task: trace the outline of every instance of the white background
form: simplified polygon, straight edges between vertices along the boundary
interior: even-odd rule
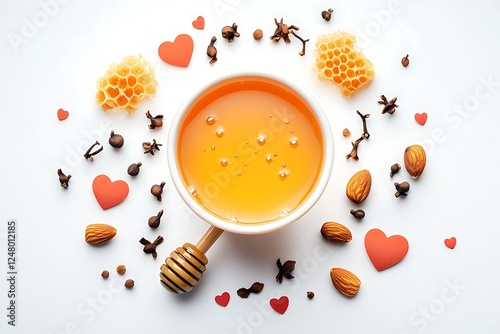
[[[7,273],[7,221],[14,218],[18,224],[17,327],[7,326],[7,281],[0,282],[1,333],[134,333],[182,331],[188,333],[306,333],[499,333],[498,221],[496,209],[500,88],[498,4],[495,0],[465,1],[309,1],[305,2],[232,0],[186,1],[43,1],[3,2],[0,6],[1,82],[1,138],[0,267]],[[165,145],[170,120],[182,102],[196,92],[196,87],[235,71],[262,71],[294,81],[319,102],[330,120],[335,144],[335,161],[331,180],[320,202],[298,222],[272,234],[252,236],[224,233],[208,253],[209,263],[205,276],[195,290],[179,297],[161,288],[157,274],[164,258],[182,242],[196,242],[209,226],[189,211],[170,182],[164,147],[156,156],[143,155],[141,143],[155,138]],[[316,35],[340,29],[357,34],[359,47],[374,64],[377,75],[371,84],[347,100],[333,84],[318,80],[313,70]],[[142,103],[137,113],[103,112],[94,102],[97,80],[111,63],[141,52],[156,70],[160,82],[155,99]],[[362,243],[369,229],[380,228],[389,235],[402,234],[410,243],[409,254],[395,266],[379,273],[370,262]],[[393,180],[388,175],[391,164],[402,161],[404,148],[414,143],[422,143],[428,152],[427,168],[419,180],[412,183],[407,199],[395,199],[393,182],[411,179],[403,169]],[[130,194],[122,204],[104,212],[98,205],[91,190],[92,179],[100,173],[129,182]],[[345,196],[345,185],[352,174],[366,167],[373,175],[372,194],[361,206],[367,217],[359,223],[348,212],[353,206]],[[196,47],[189,68],[176,68],[162,62],[157,55],[158,46],[184,32],[192,36]],[[329,275],[331,267],[344,267],[359,276],[363,284],[356,298],[348,299],[333,288]],[[283,17],[286,23],[300,26],[300,35],[310,39],[305,57],[299,57],[300,43],[293,38],[290,46],[268,40],[274,31],[273,19]],[[108,223],[118,228],[118,234],[106,247],[94,248],[84,242],[85,225],[98,222]],[[338,221],[352,229],[353,242],[340,246],[325,242],[318,231],[325,221]],[[360,145],[359,162],[343,158],[362,129],[356,110],[372,114],[367,123],[371,136]],[[276,258],[297,260],[295,279],[276,284]],[[156,260],[144,254],[138,241],[142,236],[153,240],[159,233],[165,238]],[[398,98],[399,107],[394,115],[382,115],[378,101],[380,94]],[[237,21],[241,35],[232,45],[220,38],[220,28]],[[91,163],[80,156],[96,138],[105,143],[104,151]],[[256,281],[266,284],[262,293],[241,300],[235,291]],[[212,35],[218,36],[219,61],[210,67],[205,51]],[[291,300],[287,311],[283,316],[270,309],[269,299],[284,295]],[[165,115],[165,127],[155,130],[147,129],[146,111]],[[117,152],[106,143],[111,129],[125,136],[125,147]],[[164,180],[167,184],[161,204],[148,193],[151,186]],[[146,220],[160,209],[166,210],[158,230],[149,229]],[[73,175],[67,191],[58,186],[57,167]],[[125,173],[129,163],[143,161],[141,173],[134,180]],[[227,308],[217,305],[213,298],[227,290],[232,296]],[[190,23],[202,14],[206,20],[205,30],[195,30]],[[417,124],[412,116],[425,111],[430,116],[424,127]],[[330,22],[321,19],[320,12],[329,7],[336,9]],[[60,107],[70,111],[69,119],[60,122],[55,114]],[[458,240],[454,251],[445,247],[444,240],[454,235]],[[137,284],[131,291],[120,288],[126,278],[133,278]],[[40,27],[23,37],[25,22],[37,23]],[[255,28],[262,28],[265,38],[258,43],[251,38]],[[125,264],[129,270],[123,278],[113,271],[118,264]],[[403,69],[399,59],[409,53],[411,65]],[[107,282],[99,276],[104,268],[112,273]],[[348,140],[341,135],[345,126],[354,133]],[[9,40],[15,36],[26,39],[19,46]],[[313,300],[306,299],[308,289],[317,293]]]

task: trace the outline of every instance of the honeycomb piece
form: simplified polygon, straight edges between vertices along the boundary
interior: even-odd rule
[[[375,74],[372,63],[360,52],[355,50],[354,47],[356,40],[355,36],[343,31],[339,31],[331,34],[319,36],[316,45],[316,67],[318,71],[318,77],[330,80],[340,87],[343,96],[348,98],[356,91],[370,82]]]
[[[117,108],[126,110],[129,114],[137,110],[138,103],[146,97],[153,98],[158,84],[156,79],[154,70],[150,64],[146,62],[142,55],[137,56],[128,56],[124,57],[123,62],[118,64],[111,64],[105,75],[97,80],[97,84],[96,103],[101,106],[104,111]]]

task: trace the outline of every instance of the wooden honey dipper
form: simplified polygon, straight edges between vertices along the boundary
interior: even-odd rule
[[[184,293],[193,289],[202,277],[209,259],[204,255],[221,234],[223,230],[213,226],[212,225],[200,239],[196,245],[189,243],[184,243],[182,247],[177,247],[170,255],[161,266],[160,279],[162,286],[172,293]]]

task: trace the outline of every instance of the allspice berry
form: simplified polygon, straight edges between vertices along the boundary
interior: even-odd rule
[[[133,287],[135,283],[133,279],[127,279],[124,284],[125,287],[129,289]]]
[[[103,270],[101,274],[101,276],[105,279],[107,279],[109,276],[109,271],[107,270]]]
[[[140,171],[140,167],[142,166],[142,163],[140,162],[136,163],[133,163],[128,167],[127,172],[130,176],[136,176],[138,175]]]
[[[126,266],[124,265],[120,265],[118,266],[117,266],[116,270],[118,274],[122,275],[125,274],[126,270]]]
[[[110,135],[109,142],[110,145],[115,148],[120,148],[122,147],[124,143],[124,139],[122,135],[114,133],[114,131],[112,130]]]
[[[256,29],[253,34],[253,38],[256,40],[261,40],[263,36],[263,31],[260,29]]]

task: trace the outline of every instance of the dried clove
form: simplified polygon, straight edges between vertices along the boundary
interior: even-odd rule
[[[350,214],[354,216],[357,219],[363,219],[365,216],[365,212],[361,209],[356,210],[352,209],[350,210]]]
[[[140,167],[142,166],[142,163],[140,162],[136,163],[133,163],[128,167],[127,172],[130,176],[136,176],[138,175],[140,171]]]
[[[261,40],[263,36],[263,31],[260,29],[256,29],[253,34],[253,38],[256,40]]]
[[[284,277],[288,279],[292,279],[295,277],[291,275],[291,273],[295,268],[296,261],[288,260],[284,263],[282,264],[280,260],[281,259],[277,259],[276,265],[277,265],[279,271],[276,277],[276,281],[279,283],[282,283],[283,276]]]
[[[282,38],[286,44],[291,42],[289,35],[290,33],[302,42],[302,49],[299,53],[300,57],[301,56],[305,55],[305,49],[306,43],[310,39],[305,40],[294,32],[299,30],[299,27],[292,25],[287,25],[283,23],[283,19],[282,17],[279,23],[276,18],[274,20],[276,27],[274,34],[269,38],[275,42],[279,42]]]
[[[300,56],[304,56],[305,54],[305,50],[306,44],[309,40],[310,39],[305,40],[303,39],[299,36],[292,30],[289,31],[293,34],[292,35],[299,39],[302,43],[302,49],[299,53]]]
[[[163,209],[161,209],[156,216],[151,216],[148,221],[148,223],[149,227],[153,228],[157,228],[159,227],[161,218],[164,212]]]
[[[67,189],[69,185],[69,181],[72,176],[70,175],[72,174],[65,175],[60,168],[59,170],[58,168],[57,173],[59,177],[59,181],[61,186],[62,187],[66,189]]]
[[[369,139],[370,135],[367,129],[367,124],[366,119],[370,117],[370,114],[366,114],[364,115],[358,110],[355,112],[361,117],[363,126],[363,132],[360,138],[358,138],[355,142],[351,142],[352,146],[351,152],[350,153],[346,155],[346,159],[352,158],[357,161],[358,159],[359,161],[358,150],[359,144],[365,139]]]
[[[160,146],[162,146],[162,144],[158,144],[154,138],[153,141],[154,142],[143,142],[142,145],[144,150],[145,150],[144,154],[151,153],[149,154],[154,155],[155,153],[155,151],[160,151],[159,145]]]
[[[110,134],[110,137],[108,141],[111,147],[112,146],[114,148],[121,148],[124,144],[124,139],[122,135],[118,134],[117,134],[112,130]]]
[[[361,117],[363,126],[363,132],[362,137],[366,138],[367,140],[370,136],[369,132],[368,134],[366,119],[370,117],[370,114],[366,114],[364,115],[358,110],[357,109],[357,114]]]
[[[213,36],[209,45],[206,52],[207,56],[212,58],[209,63],[210,64],[214,64],[217,60],[217,50],[214,45],[214,44],[217,40],[216,36]]]
[[[397,97],[395,97],[389,101],[387,99],[384,95],[380,95],[381,101],[378,101],[378,104],[383,104],[384,106],[383,111],[382,109],[382,114],[388,113],[389,114],[393,114],[398,106],[398,105],[394,103],[397,101]]]
[[[410,189],[410,184],[407,182],[405,181],[401,183],[395,182],[394,184],[396,188],[396,190],[395,197],[398,198],[401,196],[407,196],[407,193]]]
[[[270,38],[271,40],[275,42],[279,42],[282,37],[283,39],[287,44],[291,42],[290,38],[289,37],[290,30],[298,30],[300,29],[296,26],[292,25],[288,26],[287,25],[283,23],[283,19],[282,17],[279,23],[275,17],[274,21],[277,27],[276,28],[274,34]]]
[[[307,291],[307,298],[310,299],[314,298],[315,295],[314,292],[310,291]]]
[[[331,8],[327,9],[329,10],[322,11],[321,15],[324,20],[329,21],[330,21],[331,17],[332,14],[334,10]]]
[[[156,247],[162,243],[163,243],[164,239],[162,236],[158,236],[152,243],[143,237],[138,241],[143,245],[144,245],[143,249],[144,253],[148,254],[152,254],[152,256],[155,260],[157,257]]]
[[[162,198],[162,194],[164,186],[165,186],[165,182],[160,182],[162,183],[158,185],[158,184],[153,185],[150,190],[152,195],[156,197],[158,201],[160,201],[161,203]]]
[[[402,66],[406,67],[408,66],[410,62],[409,59],[409,55],[407,55],[401,59],[401,62]]]
[[[103,146],[102,146],[93,152],[91,152],[94,147],[98,145],[102,145],[97,141],[95,143],[91,145],[89,149],[87,150],[83,156],[88,160],[93,161],[93,156],[99,153],[103,150]]]
[[[231,43],[233,42],[235,37],[240,37],[240,35],[237,31],[238,26],[237,25],[236,23],[233,23],[232,26],[227,26],[223,27],[221,32],[223,38],[227,39],[228,42]]]
[[[250,288],[247,288],[249,289],[243,287],[237,290],[237,293],[239,297],[244,298],[248,298],[249,294],[252,293],[257,293],[261,292],[264,286],[264,284],[259,282],[256,282],[252,284]]]
[[[398,173],[401,168],[401,165],[398,163],[393,164],[390,168],[390,176],[391,178],[395,175],[394,174]]]
[[[150,120],[150,124],[148,125],[149,129],[154,129],[158,127],[162,127],[163,125],[163,118],[164,116],[160,114],[153,117],[150,113],[149,109],[145,114],[148,119]]]
[[[358,151],[358,147],[361,141],[362,141],[366,138],[363,136],[362,136],[355,141],[356,142],[351,142],[352,146],[352,149],[350,153],[346,155],[346,159],[352,158],[357,161],[358,160],[359,160],[357,149]]]

